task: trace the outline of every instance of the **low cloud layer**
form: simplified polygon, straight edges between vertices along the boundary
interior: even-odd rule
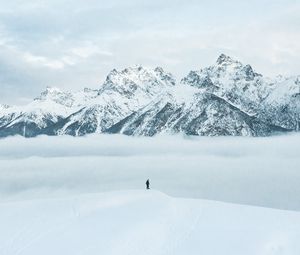
[[[224,137],[212,138],[202,137],[160,136],[153,138],[138,138],[115,135],[94,135],[77,138],[67,136],[63,137],[40,137],[29,139],[18,137],[13,137],[0,140],[0,197],[2,201],[7,200],[91,192],[100,192],[108,190],[137,189],[144,189],[145,179],[150,178],[152,188],[162,191],[174,196],[209,199],[285,209],[300,210],[299,198],[300,190],[299,154],[300,148],[300,134],[262,138],[230,138]]]

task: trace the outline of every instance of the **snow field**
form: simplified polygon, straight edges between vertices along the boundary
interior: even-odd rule
[[[300,213],[287,211],[223,203],[205,200],[173,198],[157,191],[132,190],[130,191],[123,191],[81,195],[54,199],[33,200],[9,202],[0,204],[0,254],[13,255],[35,255],[39,254],[48,255],[62,255],[71,254],[75,255],[118,254],[136,255],[141,254],[210,254],[214,255],[229,254],[235,255],[244,254],[274,255],[279,254],[300,254]]]

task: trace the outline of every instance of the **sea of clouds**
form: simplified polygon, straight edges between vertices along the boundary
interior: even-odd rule
[[[151,188],[164,192],[172,196],[207,199],[300,211],[300,134],[295,134],[262,138],[238,137],[187,137],[179,135],[171,136],[158,136],[153,138],[135,137],[130,137],[119,135],[91,135],[84,137],[61,136],[57,137],[40,136],[35,138],[11,137],[0,140],[0,201],[38,198],[76,194],[120,190],[144,189],[146,179],[150,178]]]

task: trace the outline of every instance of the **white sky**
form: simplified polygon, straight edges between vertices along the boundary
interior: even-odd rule
[[[160,66],[176,75],[180,79],[190,71],[213,64],[220,53],[225,53],[253,66],[255,70],[268,76],[281,74],[287,75],[300,74],[300,2],[296,0],[256,0],[252,1],[230,0],[226,1],[216,0],[113,0],[109,1],[97,0],[34,0],[14,0],[8,1],[0,0],[0,103],[25,103],[38,95],[47,86],[56,86],[63,89],[76,90],[86,87],[97,88],[101,85],[106,75],[111,69],[140,64],[151,67]]]

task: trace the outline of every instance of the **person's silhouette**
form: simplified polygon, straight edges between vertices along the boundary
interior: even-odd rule
[[[150,183],[149,179],[147,179],[146,184],[146,189],[150,189]]]

